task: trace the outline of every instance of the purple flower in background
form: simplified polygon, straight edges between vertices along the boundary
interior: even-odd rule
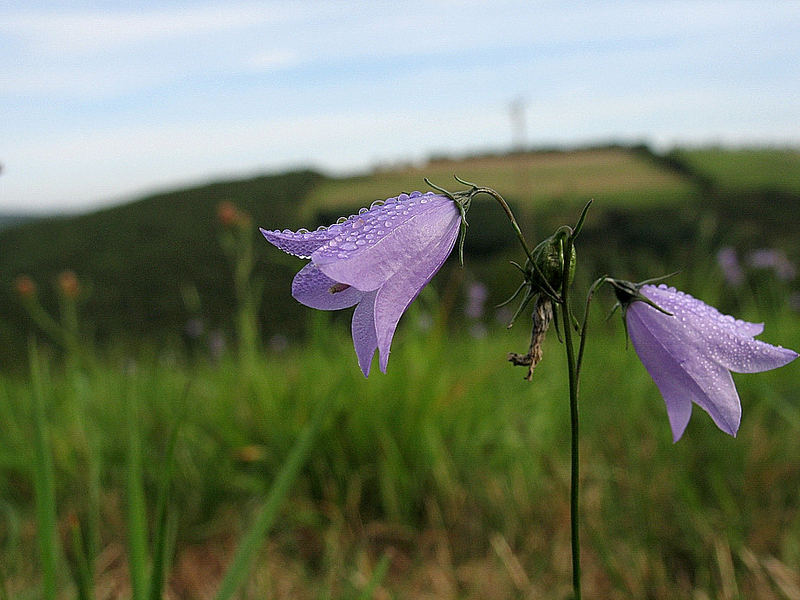
[[[786,255],[782,250],[767,248],[763,248],[752,251],[748,256],[748,263],[751,267],[759,269],[771,269],[782,281],[790,281],[794,279],[796,275],[796,270]]]
[[[467,296],[468,296],[468,301],[465,310],[465,314],[472,319],[480,319],[483,315],[485,302],[488,297],[488,291],[485,285],[480,282],[475,282],[469,285]]]
[[[744,274],[738,260],[737,253],[732,247],[726,246],[719,250],[716,257],[719,266],[723,273],[725,279],[728,284],[734,286],[738,286],[742,284],[744,280]]]
[[[741,415],[741,405],[730,372],[751,373],[769,370],[785,365],[799,356],[794,351],[755,340],[754,336],[763,332],[763,324],[750,323],[727,316],[689,295],[666,286],[645,285],[638,288],[639,301],[632,295],[621,301],[626,305],[625,318],[630,338],[639,357],[659,389],[665,401],[674,441],[680,439],[689,421],[693,401],[708,413],[720,429],[733,436],[738,432]],[[650,301],[668,314],[660,311],[644,301]]]
[[[453,199],[431,193],[414,192],[410,195],[403,194],[363,209],[342,222],[314,231],[261,231],[268,241],[287,253],[312,260],[293,278],[292,296],[304,305],[321,310],[337,310],[356,305],[352,321],[352,334],[359,365],[364,375],[368,375],[375,350],[379,350],[380,368],[385,373],[392,339],[400,317],[409,305],[443,264],[453,249],[461,224],[461,214]]]

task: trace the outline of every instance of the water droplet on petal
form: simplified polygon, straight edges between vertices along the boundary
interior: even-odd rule
[[[355,250],[357,246],[354,242],[353,244],[351,240],[341,245],[341,249],[347,251]]]

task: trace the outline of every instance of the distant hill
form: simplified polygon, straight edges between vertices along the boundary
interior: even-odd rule
[[[220,182],[149,196],[131,203],[83,215],[35,220],[0,230],[0,368],[23,355],[25,333],[35,329],[12,291],[15,277],[24,273],[36,280],[43,303],[54,312],[56,305],[53,284],[60,271],[72,269],[89,291],[81,310],[96,339],[161,344],[179,339],[190,316],[201,316],[207,327],[230,329],[235,306],[231,268],[218,242],[221,227],[216,218],[217,203],[228,200],[252,216],[257,276],[266,282],[261,317],[266,333],[299,334],[309,313],[290,299],[290,281],[301,262],[277,251],[259,239],[257,224],[270,228],[313,228],[351,213],[377,199],[416,189],[425,190],[424,175],[446,188],[460,189],[452,175],[499,189],[515,207],[526,232],[534,239],[549,234],[556,225],[572,222],[581,206],[591,197],[596,200],[580,242],[585,272],[608,271],[631,277],[657,269],[659,274],[682,267],[697,247],[699,234],[710,236],[708,244],[778,245],[797,250],[796,224],[800,218],[800,188],[797,183],[800,164],[797,151],[758,153],[756,162],[746,161],[748,151],[707,150],[677,150],[666,155],[653,154],[647,147],[608,147],[563,151],[557,150],[439,159],[422,166],[385,169],[357,177],[334,179],[309,170]],[[473,203],[470,216],[468,276],[481,278],[500,294],[515,286],[513,274],[498,259],[519,258],[503,213],[487,199]],[[200,307],[188,307],[185,301],[186,290],[196,289]]]
[[[4,214],[0,214],[0,230],[19,225],[38,218],[30,215],[20,215]]]
[[[150,196],[134,202],[84,215],[37,220],[0,232],[0,364],[14,358],[2,354],[18,350],[23,331],[34,329],[14,293],[13,282],[19,274],[27,274],[36,281],[43,303],[54,311],[56,304],[52,286],[61,270],[73,270],[90,292],[80,312],[91,315],[91,326],[99,339],[120,338],[135,341],[143,336],[163,341],[164,336],[179,336],[190,314],[182,301],[181,287],[195,286],[201,301],[201,310],[209,326],[228,326],[235,305],[231,268],[218,242],[221,227],[216,219],[217,203],[228,200],[253,217],[253,238],[259,235],[255,225],[265,223],[296,224],[297,204],[322,177],[314,172],[303,171],[236,181],[227,181]],[[260,262],[258,276],[290,281],[294,268],[290,261]],[[280,315],[282,307],[273,305],[272,310]]]

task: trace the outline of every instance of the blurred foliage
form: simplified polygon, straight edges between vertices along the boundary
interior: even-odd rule
[[[297,172],[242,181],[223,182],[148,197],[132,203],[84,215],[38,220],[0,233],[0,364],[7,364],[20,354],[25,335],[33,326],[15,295],[12,280],[21,273],[37,281],[43,306],[54,310],[57,302],[54,286],[58,273],[71,268],[91,289],[82,307],[100,343],[114,341],[137,344],[143,339],[159,344],[178,342],[190,315],[180,292],[188,286],[196,288],[205,327],[230,329],[237,306],[229,261],[219,241],[225,227],[216,219],[219,202],[229,200],[251,215],[254,223],[296,223],[297,204],[321,176],[311,172]],[[267,281],[289,281],[295,269],[290,261],[268,261],[262,252],[254,269],[256,276]],[[282,310],[289,304],[267,301],[270,319],[291,324],[294,313]],[[261,236],[253,225],[251,233],[254,239]]]

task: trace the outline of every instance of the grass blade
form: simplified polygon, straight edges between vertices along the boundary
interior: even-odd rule
[[[144,600],[146,591],[146,557],[147,521],[143,487],[141,437],[139,422],[140,415],[139,406],[139,400],[132,382],[127,386],[126,401],[126,407],[128,426],[127,472],[126,476],[128,539],[128,556],[133,600]]]
[[[81,525],[76,515],[72,515],[69,523],[72,548],[75,563],[74,570],[74,575],[77,587],[77,596],[79,600],[91,600],[92,596],[93,583],[92,572],[88,561],[81,529]]]
[[[365,587],[359,597],[360,600],[370,600],[373,596],[374,592],[378,585],[380,585],[385,577],[391,562],[391,557],[389,552],[387,550],[382,556],[375,568],[370,579]]]
[[[34,482],[36,502],[37,533],[42,571],[43,597],[47,600],[56,600],[57,542],[57,531],[54,474],[49,442],[45,403],[42,367],[35,343],[32,338],[29,343],[29,356],[33,397],[33,417],[35,450],[34,465]]]
[[[153,566],[151,570],[149,600],[160,600],[162,596],[162,589],[164,582],[164,577],[167,570],[168,557],[166,540],[169,528],[168,523],[168,511],[174,465],[175,450],[181,424],[185,415],[186,399],[188,395],[189,383],[187,382],[182,399],[180,413],[171,430],[166,453],[166,463],[161,472],[157,497],[153,552]]]
[[[327,403],[319,402],[310,421],[301,432],[276,478],[255,523],[238,547],[231,565],[227,571],[216,596],[216,600],[228,600],[237,590],[249,572],[250,566],[264,539],[269,531],[290,488],[305,463],[327,410]]]

